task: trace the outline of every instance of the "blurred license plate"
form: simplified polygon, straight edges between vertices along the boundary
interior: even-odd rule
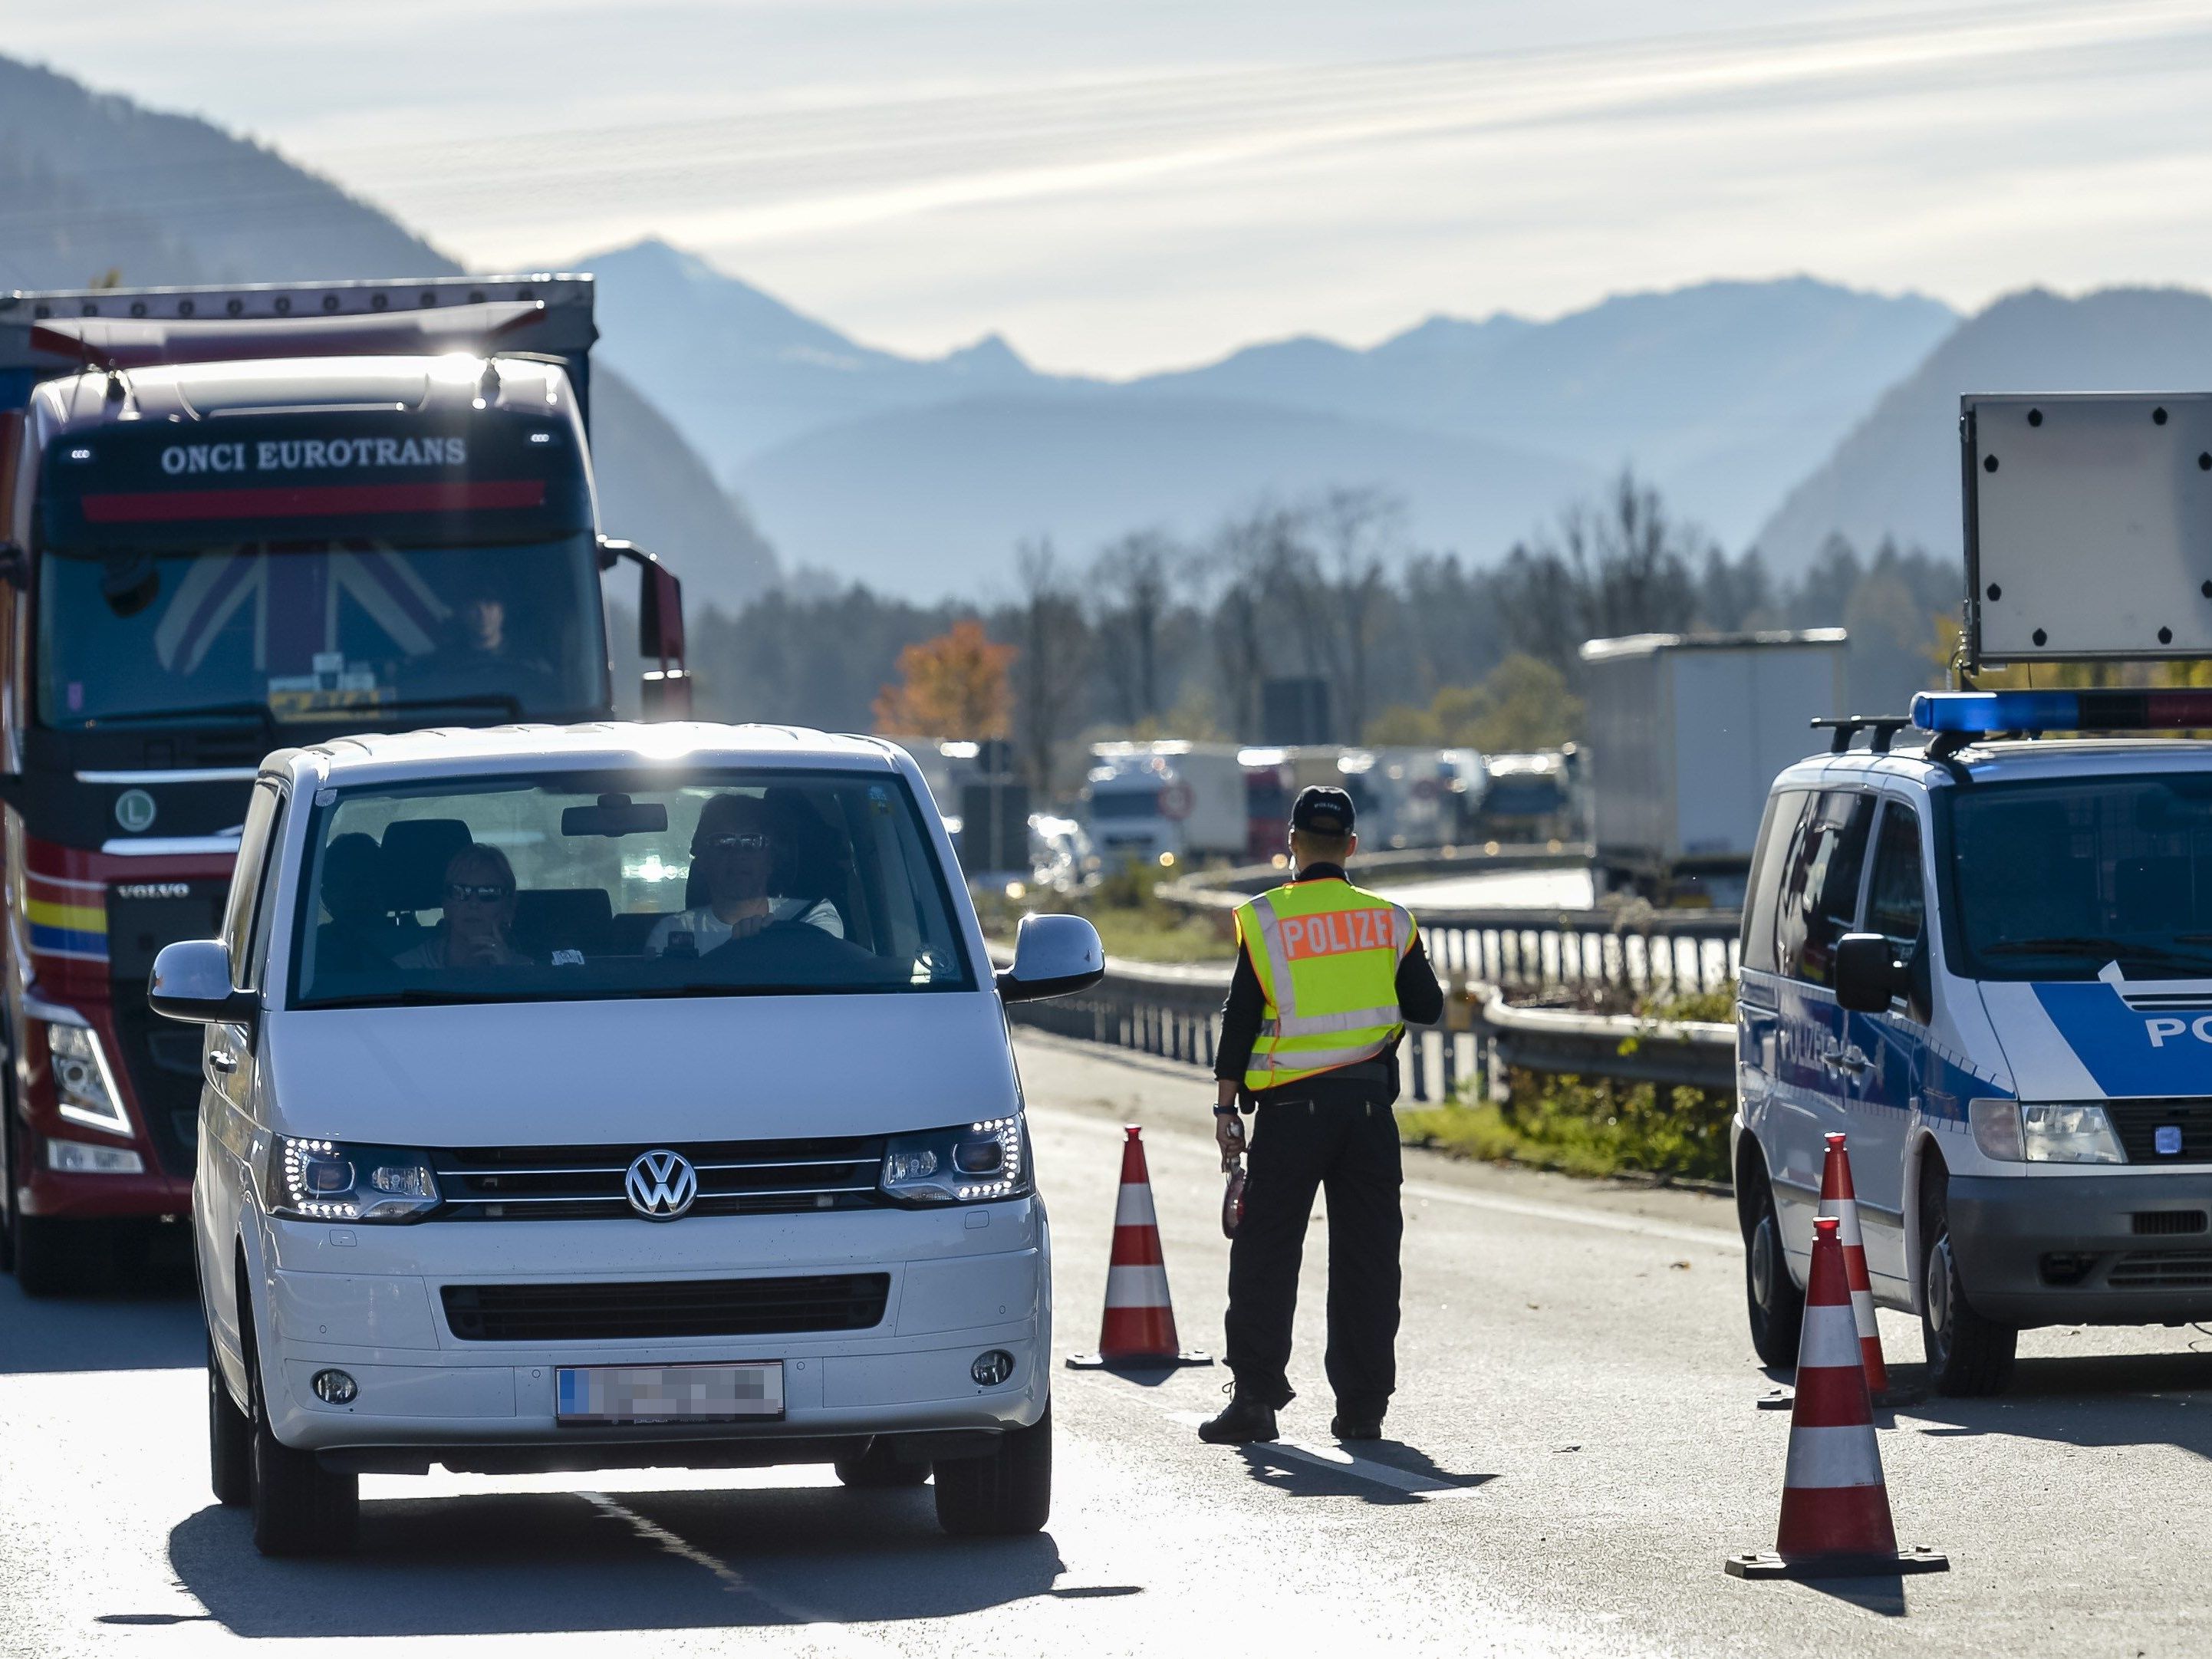
[[[781,1364],[780,1361],[738,1364],[707,1364],[641,1367],[563,1367],[557,1370],[556,1417],[562,1422],[635,1423],[703,1422],[781,1417],[785,1410]]]

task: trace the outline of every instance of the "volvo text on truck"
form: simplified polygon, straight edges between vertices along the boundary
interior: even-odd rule
[[[531,277],[0,295],[0,803],[4,803],[6,1102],[0,1145],[0,1243],[28,1291],[62,1290],[188,1206],[202,1070],[198,1034],[152,1018],[145,979],[160,947],[214,932],[234,861],[257,763],[270,750],[347,732],[589,719],[613,712],[600,576],[624,558],[638,565],[647,713],[684,712],[680,589],[672,575],[638,549],[599,537],[586,436],[592,296],[589,277]],[[376,903],[372,868],[362,872],[362,903]]]

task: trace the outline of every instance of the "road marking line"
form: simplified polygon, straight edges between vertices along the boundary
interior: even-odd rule
[[[752,1581],[727,1563],[602,1492],[584,1492],[578,1494],[607,1516],[624,1525],[645,1542],[712,1573],[730,1593],[746,1595],[771,1608],[829,1649],[872,1656],[884,1651],[883,1644],[858,1635],[820,1612]]]
[[[1735,1232],[1582,1209],[1566,1205],[1494,1196],[1424,1182],[1406,1182],[1402,1190],[1408,1196],[1609,1231],[1669,1239],[1731,1251],[1741,1251],[1742,1243]]]

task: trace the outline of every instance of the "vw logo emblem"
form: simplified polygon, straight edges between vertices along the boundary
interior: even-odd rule
[[[626,1174],[625,1188],[629,1201],[638,1214],[650,1220],[663,1221],[678,1218],[690,1208],[699,1193],[696,1172],[690,1161],[675,1151],[658,1150],[643,1152],[629,1164]]]

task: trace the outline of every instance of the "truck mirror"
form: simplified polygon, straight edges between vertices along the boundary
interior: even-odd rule
[[[647,720],[689,719],[692,709],[690,680],[684,663],[685,647],[681,583],[678,578],[648,552],[627,541],[601,538],[599,544],[600,567],[605,570],[622,559],[635,563],[641,570],[638,653],[658,665],[643,673],[641,689],[642,710]]]
[[[1834,988],[1838,1004],[1848,1011],[1870,1013],[1888,1012],[1893,997],[1906,994],[1910,988],[1910,969],[1896,961],[1890,939],[1880,933],[1861,933],[1844,935],[1837,945],[1834,959]]]

